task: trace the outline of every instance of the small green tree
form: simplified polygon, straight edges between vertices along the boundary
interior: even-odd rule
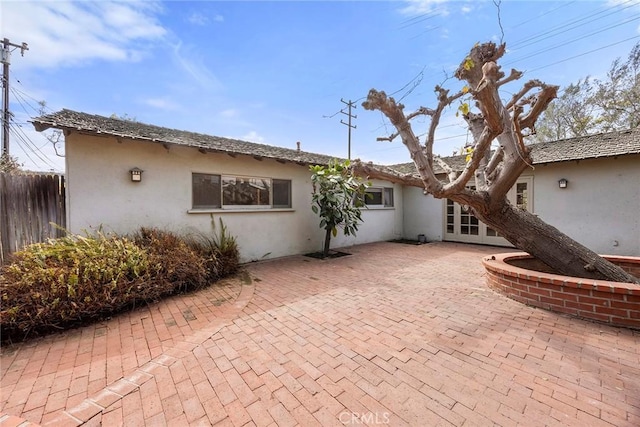
[[[342,162],[333,159],[327,166],[310,166],[313,189],[312,200],[312,211],[320,216],[320,222],[319,227],[326,231],[323,249],[323,258],[327,257],[329,253],[331,235],[336,236],[338,227],[342,228],[346,236],[355,235],[359,224],[362,220],[361,215],[361,209],[364,205],[365,190],[371,185],[355,176],[349,168],[350,164],[349,160]]]

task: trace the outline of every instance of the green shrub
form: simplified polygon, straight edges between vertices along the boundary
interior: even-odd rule
[[[238,253],[235,239],[229,235],[221,221],[218,235],[185,239],[173,233],[152,228],[142,228],[130,238],[98,233],[94,236],[69,235],[65,237],[31,245],[13,255],[9,263],[0,267],[0,334],[2,341],[21,340],[30,335],[37,335],[82,324],[111,315],[142,302],[151,302],[171,294],[203,288],[222,277],[238,270]]]
[[[204,258],[209,280],[217,280],[232,274],[236,273],[239,267],[239,253],[236,238],[231,236],[221,218],[219,218],[219,226],[217,229],[213,217],[211,223],[212,224],[213,234],[198,233],[190,235],[187,239],[187,244]]]
[[[126,239],[100,234],[94,237],[70,236],[32,245],[14,254],[10,264],[4,265],[0,271],[0,292],[2,303],[0,314],[0,332],[3,340],[32,332],[41,332],[59,329],[103,316],[139,301],[154,297],[163,291],[155,288],[151,280],[157,268],[143,249]]]
[[[185,291],[201,288],[209,284],[204,259],[186,243],[184,239],[171,232],[150,228],[142,227],[133,237],[135,243],[147,252],[152,262],[158,264],[159,268],[154,277],[154,281],[161,283],[168,289],[167,293]]]

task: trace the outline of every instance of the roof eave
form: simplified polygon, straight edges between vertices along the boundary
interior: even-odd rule
[[[166,147],[167,145],[194,148],[203,153],[207,152],[234,155],[240,155],[263,159],[269,159],[281,162],[288,162],[303,166],[315,165],[320,163],[274,156],[262,154],[258,155],[234,150],[226,150],[213,148],[195,144],[182,144],[163,139],[143,137],[139,136],[119,134],[115,132],[103,132],[99,130],[85,128],[77,126],[66,126],[55,123],[34,120],[30,122],[34,125],[35,130],[39,132],[45,131],[52,128],[59,129],[63,131],[75,131],[83,134],[90,135],[110,136],[116,138],[128,139],[134,141],[145,141],[153,143],[161,144]]]

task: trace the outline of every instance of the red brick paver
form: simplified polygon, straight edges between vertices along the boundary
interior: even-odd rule
[[[348,248],[351,256],[324,261],[299,256],[245,266],[254,284],[240,288],[240,280],[228,282],[225,299],[215,297],[214,289],[175,298],[95,326],[3,349],[0,427],[15,425],[18,416],[34,423],[58,425],[241,425],[365,425],[640,426],[640,333],[577,320],[525,306],[494,293],[485,286],[480,257],[501,249],[442,243],[415,246],[390,243],[379,243]]]

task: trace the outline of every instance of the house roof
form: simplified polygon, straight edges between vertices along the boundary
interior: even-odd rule
[[[64,109],[54,113],[38,117],[32,120],[36,130],[41,131],[51,128],[66,130],[72,130],[85,133],[153,142],[162,144],[179,145],[193,147],[208,151],[232,154],[248,155],[257,158],[267,158],[304,164],[327,164],[336,157],[291,149],[221,137],[167,128],[131,121],[95,115]]]
[[[530,145],[533,164],[544,164],[580,160],[636,154],[640,154],[640,127],[635,129],[590,135],[586,136],[534,144]],[[444,161],[455,170],[459,171],[464,169],[466,162],[465,155],[443,157]],[[393,165],[388,166],[402,173],[417,173],[413,162]],[[434,163],[434,170],[435,174],[446,173],[443,169]]]
[[[64,109],[57,112],[32,119],[36,130],[41,131],[52,128],[147,141],[164,144],[173,144],[198,148],[202,150],[232,154],[248,155],[257,158],[267,158],[304,164],[327,164],[336,157],[262,144],[167,128],[131,121],[95,115]],[[535,144],[531,145],[533,164],[541,164],[634,154],[640,154],[640,128],[629,130],[619,131]],[[390,169],[403,174],[416,174],[414,162],[384,166],[374,165],[379,169]],[[466,164],[465,155],[444,157],[443,160],[455,170],[462,170]],[[434,164],[435,174],[446,173],[438,165]]]

